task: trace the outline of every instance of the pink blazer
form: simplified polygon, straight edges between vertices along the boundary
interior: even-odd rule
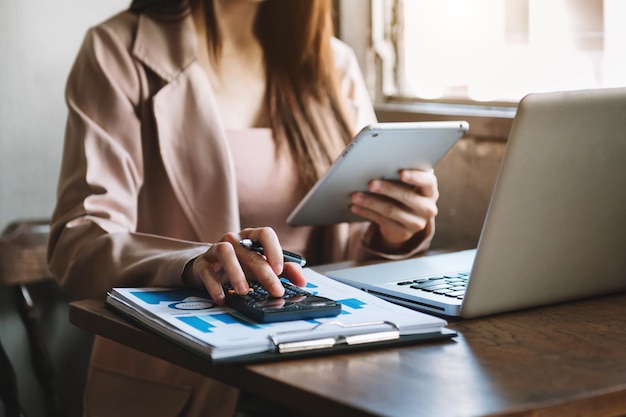
[[[68,79],[66,95],[69,112],[56,208],[53,215],[48,255],[50,268],[66,290],[76,298],[102,297],[109,288],[116,286],[181,286],[181,274],[186,263],[206,250],[209,242],[214,242],[227,232],[240,230],[235,175],[231,155],[208,78],[196,60],[196,39],[191,17],[175,22],[165,22],[124,12],[91,29],[87,34]],[[97,336],[94,346],[84,403],[86,415],[189,415],[232,415],[237,394],[232,388]],[[376,119],[357,62],[351,49],[335,38],[332,44],[342,82],[341,87],[355,120],[354,132]],[[366,223],[329,227],[326,262],[368,256]],[[427,238],[413,253],[426,248],[430,242]]]

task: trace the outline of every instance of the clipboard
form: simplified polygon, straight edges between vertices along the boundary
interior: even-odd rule
[[[330,279],[306,267],[303,271],[310,290],[338,301],[343,306],[340,315],[332,318],[320,318],[271,323],[258,323],[225,305],[217,305],[205,291],[183,287],[177,288],[155,287],[117,287],[108,292],[105,303],[106,307],[132,321],[141,327],[161,336],[215,364],[260,362],[402,345],[412,343],[449,339],[457,334],[446,329],[447,322],[443,319],[393,304],[367,293]]]
[[[315,339],[305,342],[310,346],[313,344],[317,344],[314,348],[300,349],[281,349],[278,345],[274,351],[221,359],[212,360],[212,364],[217,365],[227,365],[261,363],[280,361],[285,360],[327,356],[364,351],[369,351],[433,342],[449,341],[456,337],[458,333],[449,329],[445,328],[438,332],[399,336],[392,338],[376,339],[375,335],[372,340],[355,343],[347,343],[346,341],[336,340],[334,344],[324,346],[318,343]]]
[[[285,360],[327,356],[340,354],[389,348],[432,342],[448,341],[457,336],[456,332],[444,327],[440,331],[407,335],[401,335],[398,327],[393,322],[385,321],[346,325],[339,322],[323,323],[319,325],[312,331],[298,331],[269,334],[273,346],[272,350],[250,354],[219,358],[213,358],[203,350],[202,346],[194,343],[181,343],[181,339],[166,331],[159,331],[157,327],[151,326],[125,310],[117,308],[114,304],[105,302],[105,307],[149,332],[156,334],[200,357],[207,360],[213,365],[238,365],[273,362]],[[340,335],[321,337],[317,336],[315,330],[333,325],[345,328],[359,328],[363,331],[344,336]]]

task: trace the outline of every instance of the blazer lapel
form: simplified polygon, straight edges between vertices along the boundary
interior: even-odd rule
[[[159,22],[140,16],[137,36],[133,51],[139,59],[168,83],[153,98],[153,110],[161,156],[168,176],[179,201],[198,237],[202,241],[212,242],[221,237],[225,232],[240,231],[238,204],[234,166],[225,134],[218,115],[215,99],[208,78],[196,60],[196,39],[192,19],[188,17],[179,22]]]

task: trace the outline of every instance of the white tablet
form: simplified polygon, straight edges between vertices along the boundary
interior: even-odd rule
[[[469,124],[464,121],[434,121],[432,122],[416,122],[378,123],[369,126],[360,131],[330,168],[311,189],[288,217],[287,223],[292,226],[328,225],[344,222],[364,221],[350,211],[350,195],[357,191],[367,191],[367,184],[374,179],[399,179],[399,170],[404,169],[431,169],[469,129]]]

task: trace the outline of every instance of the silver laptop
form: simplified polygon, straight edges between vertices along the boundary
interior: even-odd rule
[[[326,272],[330,277],[372,293],[390,301],[427,312],[470,318],[618,292],[626,290],[626,88],[530,94],[521,101],[514,120],[477,249],[337,270]]]

